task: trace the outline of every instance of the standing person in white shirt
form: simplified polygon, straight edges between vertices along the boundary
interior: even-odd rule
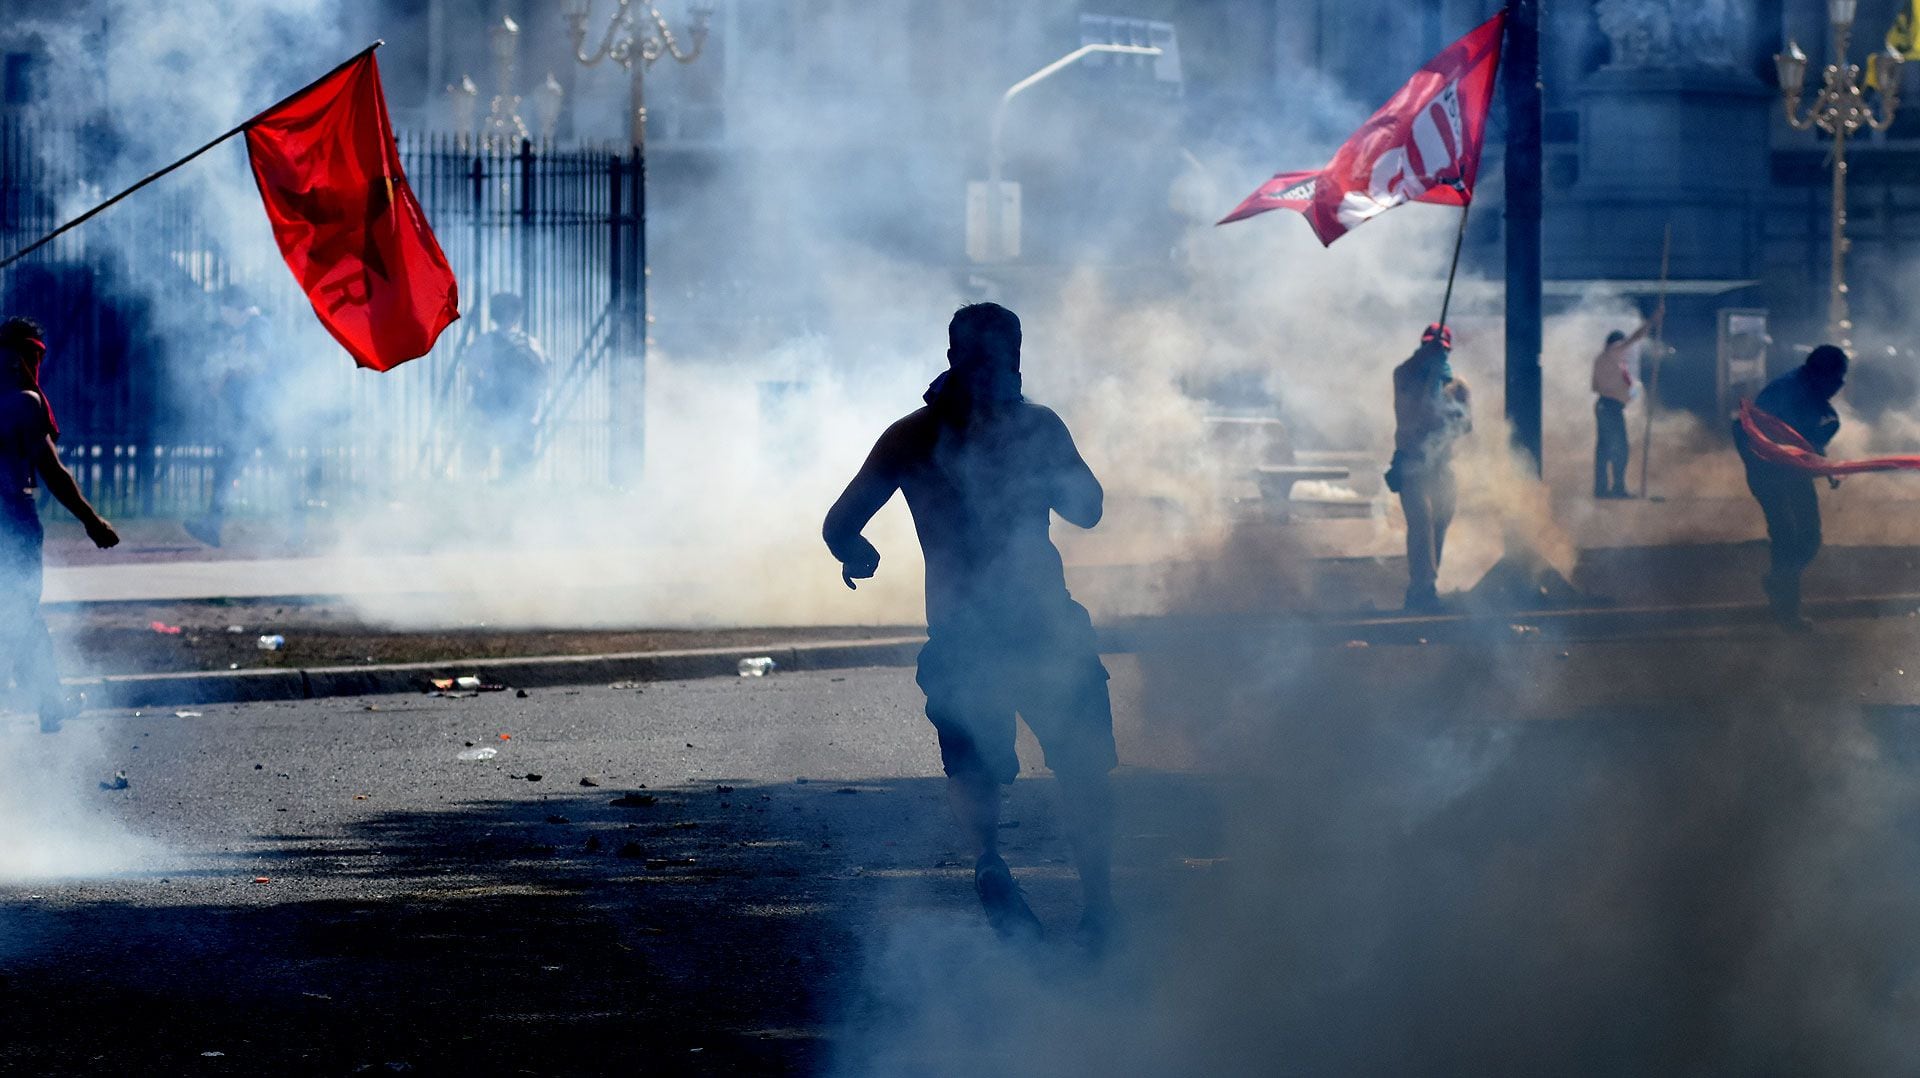
[[[1597,430],[1594,472],[1594,498],[1599,499],[1631,497],[1625,482],[1630,455],[1630,441],[1625,419],[1625,408],[1635,394],[1635,382],[1632,370],[1635,348],[1659,322],[1663,311],[1657,312],[1630,336],[1618,330],[1609,333],[1602,351],[1594,358],[1591,385],[1596,397],[1594,409]]]

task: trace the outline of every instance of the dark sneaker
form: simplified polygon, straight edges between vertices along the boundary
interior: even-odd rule
[[[1044,937],[1044,927],[1030,908],[1004,860],[996,854],[982,855],[976,866],[976,890],[990,924],[1002,939],[1035,943]]]
[[[184,530],[193,538],[209,547],[218,548],[222,546],[222,529],[219,522],[211,518],[202,517],[183,521]]]
[[[1404,598],[1404,611],[1411,614],[1443,614],[1446,608],[1436,593],[1432,591],[1409,591]]]

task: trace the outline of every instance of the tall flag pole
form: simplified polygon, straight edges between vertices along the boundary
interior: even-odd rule
[[[1540,81],[1540,0],[1513,0],[1508,9],[1504,87],[1508,112],[1506,168],[1506,341],[1505,402],[1513,446],[1525,453],[1537,478],[1542,470],[1542,386],[1540,360],[1542,348],[1542,93]]]

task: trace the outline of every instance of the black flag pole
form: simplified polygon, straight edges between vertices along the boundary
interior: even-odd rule
[[[177,160],[149,174],[77,217],[62,224],[25,247],[0,260],[2,270],[84,223],[143,188],[191,162],[231,138],[242,133],[262,116],[280,108],[384,44],[384,40],[376,40],[373,44],[314,80]]]
[[[1471,198],[1467,197],[1462,206],[1462,212],[1456,236],[1456,240],[1439,320],[1440,325],[1445,326],[1450,305],[1471,207]],[[1456,180],[1451,184],[1465,196],[1465,186],[1461,181]]]

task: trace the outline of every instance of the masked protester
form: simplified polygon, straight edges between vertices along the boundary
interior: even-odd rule
[[[1420,346],[1412,356],[1394,369],[1395,450],[1386,478],[1389,489],[1399,494],[1407,526],[1407,551],[1409,578],[1404,607],[1411,612],[1436,612],[1442,609],[1435,587],[1446,536],[1455,510],[1456,486],[1452,466],[1452,443],[1471,430],[1470,396],[1466,384],[1454,375],[1450,366],[1451,333],[1444,325],[1432,324],[1423,333]]]
[[[92,509],[54,449],[59,430],[52,408],[40,387],[40,368],[47,351],[42,330],[29,319],[15,318],[0,324],[0,670],[10,661],[16,686],[34,696],[43,732],[53,733],[75,709],[61,688],[46,624],[41,613],[43,532],[36,505],[37,486],[43,482],[49,493],[81,521],[90,539],[101,548],[110,548],[120,541],[113,528]]]
[[[977,852],[975,887],[991,924],[1006,938],[1037,938],[1042,930],[997,848],[1000,793],[1017,776],[1015,714],[1024,719],[1042,745],[1059,785],[1067,828],[1085,893],[1082,941],[1098,950],[1111,927],[1109,772],[1116,763],[1107,679],[1087,612],[1068,595],[1061,560],[1048,535],[1052,512],[1081,528],[1093,528],[1102,515],[1103,491],[1058,415],[1021,396],[1019,319],[999,304],[981,303],[961,308],[949,323],[949,369],[928,388],[925,406],[890,426],[826,518],[823,535],[849,586],[876,573],[880,554],[860,531],[897,490],[904,492],[925,557],[928,640],[919,657],[917,680],[937,735],[954,811]]]
[[[1814,477],[1759,458],[1738,421],[1733,425],[1735,443],[1745,468],[1747,483],[1763,512],[1770,542],[1770,570],[1761,583],[1776,619],[1790,631],[1809,631],[1812,625],[1801,614],[1801,578],[1822,543],[1820,512]],[[1839,419],[1830,401],[1844,385],[1849,360],[1840,348],[1823,344],[1808,355],[1802,366],[1770,382],[1754,400],[1755,407],[1783,421],[1801,435],[1818,452],[1823,453],[1839,429]]]

